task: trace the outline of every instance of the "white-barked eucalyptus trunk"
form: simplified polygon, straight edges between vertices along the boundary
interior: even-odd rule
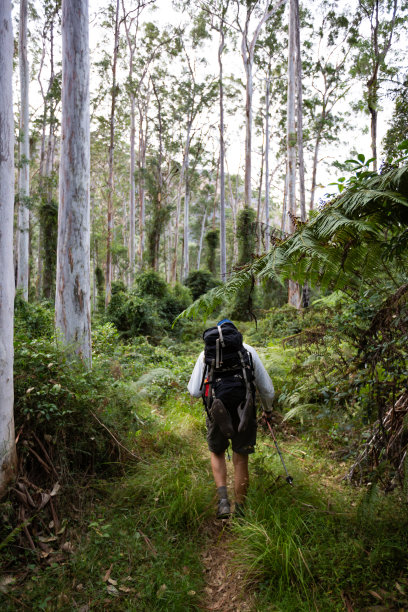
[[[250,206],[252,198],[252,186],[251,182],[252,160],[252,125],[253,103],[253,67],[256,43],[263,25],[279,8],[286,0],[277,0],[272,8],[269,9],[269,3],[266,7],[263,14],[256,27],[251,40],[249,40],[249,29],[252,10],[249,2],[244,29],[241,28],[242,35],[241,44],[241,53],[246,75],[246,127],[245,150],[245,206]]]
[[[0,498],[4,494],[8,483],[14,478],[16,466],[16,456],[13,409],[14,396],[13,385],[13,332],[14,298],[13,238],[14,194],[14,129],[12,88],[13,68],[13,54],[14,46],[11,16],[11,0],[1,0],[0,5]]]
[[[269,105],[270,107],[269,98],[270,87],[269,72],[266,82],[265,111],[265,221],[266,225],[265,238],[265,249],[268,253],[270,246],[270,242],[269,225],[270,221],[269,202],[269,139],[270,141],[269,132]]]
[[[225,208],[225,165],[224,160],[225,154],[224,131],[224,122],[223,79],[223,72],[222,55],[225,44],[224,39],[225,37],[223,20],[221,20],[220,29],[220,41],[218,53],[219,71],[219,93],[220,115],[220,274],[222,283],[226,281],[226,231]]]
[[[19,47],[20,89],[21,94],[20,111],[20,139],[19,194],[18,221],[17,276],[17,287],[22,290],[23,299],[28,300],[29,268],[29,209],[27,205],[29,194],[29,159],[30,155],[29,146],[29,68],[27,56],[27,0],[20,0]]]
[[[63,0],[62,5],[62,139],[60,169],[56,295],[56,326],[62,334],[65,343],[74,347],[76,352],[90,365],[91,359],[90,318],[90,139],[89,112],[89,44],[88,21],[88,0]]]
[[[297,135],[295,122],[296,106],[296,26],[296,11],[295,0],[290,0],[289,5],[289,24],[288,59],[288,81],[287,104],[287,213],[284,220],[284,230],[292,233],[295,229],[294,218],[296,215],[296,155]],[[289,280],[288,298],[288,302],[297,308],[300,308],[300,297],[299,286],[296,282]]]

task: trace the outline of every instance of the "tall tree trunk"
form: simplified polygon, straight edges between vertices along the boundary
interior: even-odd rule
[[[309,207],[312,211],[314,207],[314,202],[316,186],[317,167],[318,163],[318,157],[321,135],[320,129],[317,135],[315,143],[313,159],[312,178],[310,197],[310,202]]]
[[[232,188],[231,177],[227,166],[229,188],[230,196],[231,208],[233,228],[233,243],[232,266],[235,265],[238,259],[238,252],[237,229],[238,195],[234,196]],[[238,192],[238,185],[236,185],[236,192]],[[238,179],[238,173],[237,176]]]
[[[138,262],[139,270],[142,270],[144,257],[145,243],[145,183],[144,174],[146,166],[146,152],[148,132],[147,111],[147,105],[145,108],[145,113],[143,113],[142,105],[139,105],[139,145],[138,168],[139,179],[138,180],[139,210],[139,217],[138,221],[139,233],[138,256]]]
[[[251,170],[252,172],[252,102],[253,92],[252,69],[252,65],[248,63],[245,68],[246,68],[246,104],[245,108],[246,124],[245,149],[245,184],[244,188],[245,200],[245,206],[250,207],[252,199]]]
[[[226,277],[226,233],[225,210],[225,167],[224,160],[225,154],[224,133],[224,129],[223,78],[223,72],[222,55],[225,44],[224,26],[223,19],[221,19],[220,30],[220,42],[218,51],[219,73],[219,93],[220,115],[220,271],[221,281],[225,283]]]
[[[265,238],[265,249],[268,253],[270,246],[270,237],[269,228],[270,222],[269,215],[270,217],[269,206],[269,139],[270,141],[269,132],[269,108],[270,104],[269,97],[270,89],[269,70],[266,82],[265,111],[265,221],[266,225]]]
[[[262,26],[279,8],[286,0],[278,0],[271,9],[268,3],[263,14],[256,27],[251,40],[249,40],[249,30],[250,20],[253,8],[252,3],[247,3],[247,12],[244,30],[241,29],[242,34],[241,45],[241,52],[246,75],[246,128],[245,151],[245,207],[251,206],[252,193],[251,184],[251,152],[252,130],[252,108],[253,86],[253,74],[252,76],[255,48]]]
[[[197,262],[196,269],[198,270],[200,269],[203,241],[205,232],[205,228],[207,213],[207,207],[206,207],[203,215],[200,234],[197,257]]]
[[[154,269],[158,272],[159,268],[160,241],[163,225],[162,211],[161,211],[163,204],[163,177],[162,173],[163,155],[163,130],[162,111],[160,97],[153,81],[153,87],[157,102],[159,126],[158,134],[159,138],[158,176],[157,179],[158,186],[156,208],[157,214],[155,237]],[[186,198],[188,198],[188,179],[186,182]],[[188,210],[188,203],[187,205],[187,212]]]
[[[18,255],[17,278],[17,287],[22,290],[23,299],[28,300],[29,268],[29,209],[27,206],[27,199],[29,196],[29,159],[30,155],[29,144],[29,69],[27,55],[27,0],[21,0],[20,5],[19,57],[20,75],[21,106],[20,113],[20,156],[19,179],[18,236]]]
[[[135,180],[136,158],[135,149],[136,127],[136,104],[133,81],[134,63],[134,56],[136,48],[136,35],[138,31],[139,21],[139,11],[138,9],[135,17],[128,21],[129,16],[126,12],[124,0],[122,0],[123,21],[127,38],[129,54],[129,69],[128,74],[130,105],[130,152],[129,175],[130,192],[129,193],[129,231],[128,252],[129,262],[127,283],[129,287],[132,286],[135,278],[135,224],[136,220],[135,215]],[[134,33],[134,39],[131,35],[131,29]]]
[[[287,101],[287,176],[288,180],[287,185],[287,217],[284,222],[285,227],[291,234],[294,230],[295,226],[291,217],[296,215],[296,151],[297,137],[295,121],[296,100],[295,95],[296,91],[295,84],[296,48],[296,41],[295,34],[296,26],[294,6],[295,0],[290,0],[289,7],[289,34],[288,57],[288,78]]]
[[[189,162],[187,157],[186,175],[185,186],[184,209],[184,221],[183,244],[183,280],[186,279],[189,273],[189,195],[189,187],[188,164]]]
[[[256,224],[260,223],[262,221],[261,216],[262,189],[264,170],[265,148],[265,131],[263,126],[262,131],[261,154],[261,159],[259,175],[258,194],[257,199],[257,203]]]
[[[44,123],[44,130],[48,121],[48,137],[44,136],[44,148],[42,162],[40,166],[41,204],[41,209],[42,257],[43,266],[42,273],[42,293],[45,298],[53,301],[55,287],[56,265],[57,227],[57,206],[55,202],[52,175],[54,166],[55,146],[55,117],[56,103],[53,91],[55,78],[54,61],[54,23],[58,9],[56,8],[53,13],[50,20],[50,76],[47,93],[43,98],[45,110],[43,119]]]
[[[296,152],[297,136],[295,123],[296,91],[295,75],[296,69],[296,13],[295,0],[290,0],[289,7],[289,35],[288,58],[288,82],[287,105],[287,204],[288,218],[285,224],[291,234],[295,229],[294,218],[296,214]],[[288,302],[297,308],[300,308],[300,298],[299,287],[296,282],[289,279]]]
[[[13,385],[13,361],[14,357],[13,340],[14,295],[13,242],[14,190],[14,128],[12,87],[13,71],[13,54],[14,46],[11,15],[11,0],[1,0],[0,5],[0,272],[1,276],[0,323],[0,498],[4,495],[8,483],[13,479],[16,469],[16,452],[13,409],[14,396]]]
[[[296,69],[297,113],[297,137],[298,153],[299,175],[299,189],[300,203],[301,221],[306,222],[306,210],[305,181],[304,156],[303,133],[303,103],[302,80],[302,65],[301,56],[300,33],[299,0],[294,0],[295,19],[296,25],[295,31],[296,41]]]
[[[119,0],[116,0],[115,24],[114,43],[114,50],[112,62],[112,78],[111,101],[110,124],[110,139],[108,159],[109,166],[108,189],[107,231],[106,271],[105,272],[105,305],[107,306],[111,297],[111,287],[113,274],[112,265],[112,256],[113,220],[113,206],[114,184],[114,148],[115,126],[115,115],[117,91],[116,78],[117,59],[119,43]]]
[[[89,43],[88,20],[88,0],[62,0],[62,142],[60,168],[60,197],[58,227],[56,304],[56,327],[61,330],[66,345],[74,345],[75,351],[91,366],[90,307],[90,134],[89,111]]]
[[[174,239],[174,250],[172,266],[172,282],[177,281],[178,244],[179,230],[181,207],[182,190],[184,183],[184,179],[188,162],[188,157],[190,145],[190,137],[191,125],[189,121],[187,128],[186,142],[184,150],[183,161],[181,169],[177,196],[176,207],[175,232]],[[183,249],[184,251],[184,244]]]
[[[130,107],[131,128],[130,131],[130,191],[129,214],[129,286],[133,285],[135,277],[135,225],[136,221],[135,212],[135,170],[136,166],[135,145],[135,96],[131,92]]]
[[[212,228],[214,231],[216,228],[216,212],[217,208],[218,186],[219,181],[220,163],[220,155],[217,162],[217,167],[215,185],[214,193],[213,206]]]
[[[295,15],[296,21],[296,78],[297,100],[297,129],[298,151],[299,175],[299,189],[300,203],[301,221],[306,222],[307,215],[306,210],[305,178],[304,163],[303,130],[303,103],[302,80],[302,67],[301,56],[300,31],[299,0],[294,0]],[[302,303],[303,307],[308,307],[310,302],[309,284],[305,282],[302,289]]]

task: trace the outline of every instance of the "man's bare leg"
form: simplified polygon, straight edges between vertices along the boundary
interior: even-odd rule
[[[244,455],[234,452],[233,453],[234,476],[235,502],[242,505],[245,499],[248,487],[249,482],[248,459],[248,455]]]
[[[227,484],[227,470],[225,458],[225,453],[217,454],[211,452],[211,465],[215,482],[217,488],[218,502],[217,518],[222,519],[230,517],[230,504],[228,500],[228,496],[226,484]]]
[[[222,486],[226,486],[227,482],[227,470],[225,457],[225,453],[220,454],[216,454],[211,451],[211,465],[214,479],[217,489]]]

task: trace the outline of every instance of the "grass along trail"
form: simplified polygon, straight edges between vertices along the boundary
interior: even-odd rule
[[[129,398],[129,407],[108,415],[115,425],[122,419],[122,431],[128,431],[127,447],[140,457],[140,461],[128,460],[114,475],[92,480],[82,494],[81,511],[70,509],[69,496],[63,486],[60,495],[67,495],[65,519],[62,497],[58,509],[65,529],[49,543],[46,555],[19,548],[20,566],[13,555],[3,554],[0,590],[0,609],[5,612],[23,609],[54,611],[172,611],[279,612],[395,611],[408,610],[408,523],[401,491],[384,496],[374,483],[358,490],[345,485],[342,478],[347,471],[347,462],[337,460],[339,448],[329,434],[317,433],[312,423],[278,433],[278,441],[295,486],[289,487],[270,435],[260,430],[256,453],[250,457],[250,485],[244,520],[224,523],[215,520],[216,499],[205,436],[205,425],[201,402],[190,400],[184,388],[195,357],[173,355],[175,365],[163,370],[149,368],[136,382],[119,382],[118,393]],[[282,380],[289,358],[280,347],[270,347],[263,356],[274,381]],[[139,419],[132,425],[128,422],[133,404]],[[36,546],[43,536],[30,525]],[[156,351],[162,361],[169,358],[162,348]],[[42,523],[43,534],[48,526]]]

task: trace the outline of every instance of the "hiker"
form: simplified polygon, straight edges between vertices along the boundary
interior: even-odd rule
[[[218,496],[217,518],[223,519],[230,517],[231,509],[227,491],[227,474],[225,454],[231,440],[233,454],[235,505],[234,516],[242,516],[249,481],[248,456],[254,452],[257,426],[255,400],[255,387],[258,392],[263,406],[263,420],[270,420],[274,396],[273,384],[255,349],[242,342],[242,335],[229,319],[223,319],[214,327],[206,330],[203,334],[205,349],[198,358],[188,384],[188,390],[193,397],[202,397],[206,410],[207,441],[211,455],[211,465]]]

